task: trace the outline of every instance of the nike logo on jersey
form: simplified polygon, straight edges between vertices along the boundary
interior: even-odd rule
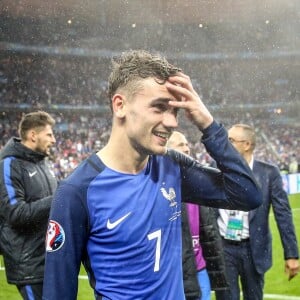
[[[109,218],[107,221],[107,227],[109,230],[113,229],[126,219],[131,213],[130,211],[129,213],[128,213],[122,217],[117,220],[113,222],[112,223]]]
[[[37,174],[37,171],[33,171],[35,172],[29,172],[29,177],[32,177]]]

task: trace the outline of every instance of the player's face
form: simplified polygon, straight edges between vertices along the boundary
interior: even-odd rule
[[[34,138],[35,146],[34,150],[41,153],[46,154],[44,155],[48,156],[50,155],[50,151],[54,144],[55,144],[56,140],[54,136],[52,128],[50,125],[46,125],[42,130],[36,131],[35,132]]]
[[[153,78],[143,80],[143,84],[144,88],[136,93],[134,95],[127,103],[126,118],[126,129],[131,145],[141,154],[164,154],[166,151],[166,143],[174,128],[178,127],[177,116],[177,110],[168,105],[168,101],[177,99],[169,93],[166,87],[157,83]]]

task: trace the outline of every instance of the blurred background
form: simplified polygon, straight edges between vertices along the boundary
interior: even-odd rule
[[[15,130],[22,113],[38,109],[43,109],[53,114],[57,121],[56,134],[58,138],[58,148],[53,150],[57,175],[62,178],[89,153],[101,147],[106,141],[110,127],[110,116],[107,104],[106,90],[110,58],[125,50],[141,48],[162,53],[173,63],[182,67],[184,71],[191,76],[195,88],[216,118],[226,126],[236,122],[244,122],[255,126],[261,140],[256,154],[265,160],[277,163],[284,172],[289,171],[289,164],[295,160],[299,161],[300,63],[300,5],[298,0],[241,1],[231,0],[149,1],[141,0],[119,1],[90,0],[86,1],[73,0],[55,1],[21,0],[2,0],[0,4],[0,134],[2,147],[9,137],[16,134]],[[188,128],[183,117],[180,125],[190,138],[194,155],[204,163],[209,163],[209,158],[199,143],[199,139],[193,128]]]
[[[256,155],[260,158],[278,164],[283,173],[297,173],[300,156],[299,144],[300,110],[300,0],[248,0],[244,1],[224,0],[157,1],[135,0],[125,1],[85,0],[44,1],[32,0],[2,0],[0,4],[0,134],[2,147],[11,136],[16,134],[16,127],[22,113],[40,109],[50,112],[57,119],[56,134],[58,143],[53,152],[53,166],[59,178],[64,178],[84,157],[104,145],[109,134],[111,117],[108,109],[106,92],[110,58],[125,50],[141,48],[162,53],[173,63],[182,67],[191,77],[195,88],[217,120],[227,126],[237,122],[243,122],[255,126],[259,139]],[[209,163],[210,159],[199,142],[199,135],[181,118],[180,128],[189,136],[194,155],[203,163]],[[297,170],[289,168],[292,162],[297,165]]]
[[[299,210],[300,182],[299,166],[300,154],[300,0],[189,0],[185,1],[171,0],[83,0],[0,0],[0,150],[11,136],[17,136],[17,125],[23,113],[40,109],[51,113],[57,122],[55,130],[57,145],[53,148],[50,161],[58,179],[64,178],[85,158],[92,152],[102,147],[106,142],[110,131],[111,119],[106,92],[110,58],[128,49],[143,49],[160,52],[172,62],[182,68],[192,79],[194,87],[213,114],[216,120],[228,127],[237,122],[255,126],[258,138],[256,157],[278,165],[282,173],[293,211]],[[265,299],[300,299],[299,278],[288,283],[283,272],[282,257],[278,233],[274,231],[274,266],[266,276]],[[210,164],[210,158],[200,143],[200,136],[182,116],[179,127],[189,138],[193,155],[204,164]],[[19,299],[15,288],[7,284],[0,260],[0,299]],[[83,270],[78,299],[91,299],[92,295]],[[294,213],[296,229],[300,227],[299,213]],[[275,228],[274,219],[271,215],[271,229]]]

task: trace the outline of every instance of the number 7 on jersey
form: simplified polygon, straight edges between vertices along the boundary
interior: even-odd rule
[[[150,240],[157,239],[156,244],[155,258],[154,271],[155,272],[159,271],[160,267],[160,263],[161,245],[161,229],[156,231],[155,231],[147,235],[149,241]]]

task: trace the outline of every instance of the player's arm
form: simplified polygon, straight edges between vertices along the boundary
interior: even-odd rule
[[[262,196],[261,191],[257,184],[249,167],[240,154],[236,151],[228,140],[227,133],[223,126],[213,122],[209,127],[204,130],[204,134],[202,140],[208,152],[216,162],[218,169],[208,168],[203,167],[200,163],[195,160],[186,158],[179,162],[181,166],[182,178],[182,194],[183,200],[185,200],[203,205],[221,208],[244,210],[247,211],[255,208],[261,204],[262,200]]]
[[[85,242],[87,238],[88,226],[88,215],[84,204],[82,192],[77,187],[62,183],[56,191],[50,214],[46,245],[46,256],[44,281],[43,298],[45,300],[76,299],[78,288],[78,276],[82,257],[85,250]],[[61,234],[56,243],[52,235],[58,235]],[[54,233],[53,230],[58,228],[58,232]]]

